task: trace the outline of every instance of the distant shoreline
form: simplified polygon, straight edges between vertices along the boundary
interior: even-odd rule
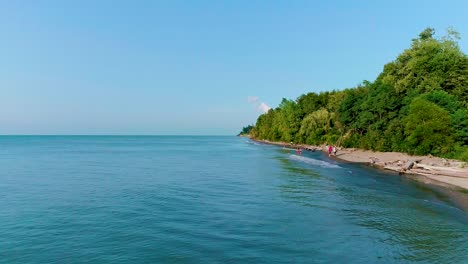
[[[468,193],[468,164],[464,162],[456,160],[452,160],[430,156],[411,156],[408,154],[396,152],[376,152],[353,148],[338,148],[337,155],[330,158],[347,162],[365,164],[379,169],[392,171],[402,175],[406,175],[419,181],[428,184],[432,184],[460,191],[464,193]],[[302,144],[294,144],[283,142],[274,142],[266,140],[260,140],[245,136],[254,141],[261,143],[286,147],[299,148],[309,150],[326,152],[325,146],[317,146]]]

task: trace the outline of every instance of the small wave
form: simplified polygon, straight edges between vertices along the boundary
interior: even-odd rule
[[[292,160],[300,161],[305,163],[309,164],[326,168],[340,168],[340,166],[324,161],[314,159],[296,155],[291,155],[288,157]]]

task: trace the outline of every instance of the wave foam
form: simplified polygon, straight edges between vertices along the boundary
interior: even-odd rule
[[[288,157],[292,160],[300,161],[305,163],[313,165],[318,166],[325,168],[341,168],[340,166],[324,161],[314,159],[296,155],[291,155]]]

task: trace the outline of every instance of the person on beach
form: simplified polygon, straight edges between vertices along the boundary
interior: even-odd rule
[[[328,151],[329,157],[330,157],[333,150],[332,146],[330,146],[332,145],[328,146]]]
[[[336,146],[333,146],[333,150],[332,148],[334,156],[336,156],[337,150]]]

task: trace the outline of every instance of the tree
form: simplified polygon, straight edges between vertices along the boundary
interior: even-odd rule
[[[451,28],[443,38],[436,38],[434,29],[426,28],[412,42],[410,48],[406,49],[393,61],[385,65],[383,71],[374,82],[364,81],[356,87],[339,91],[316,93],[309,93],[299,96],[296,101],[284,99],[278,107],[259,117],[251,133],[254,137],[271,140],[292,141],[299,143],[320,144],[325,142],[339,144],[348,147],[355,147],[383,151],[404,151],[413,154],[430,154],[468,160],[468,58],[458,47],[458,33]]]
[[[468,109],[458,109],[453,113],[452,117],[452,121],[454,133],[454,136],[457,142],[461,145],[468,146]]]
[[[422,31],[419,35],[419,40],[425,40],[432,39],[435,32],[436,31],[432,28],[426,28],[426,29]]]
[[[329,112],[325,109],[321,109],[307,115],[302,121],[301,127],[299,132],[300,136],[304,139],[306,143],[311,144],[318,144],[322,143],[322,136],[326,135],[331,129],[332,125],[332,121],[334,118],[334,114]]]
[[[281,140],[289,142],[295,139],[296,135],[299,130],[301,121],[300,112],[295,101],[283,98],[283,99],[278,108],[279,113],[276,120],[276,124],[281,135]]]
[[[450,135],[450,130],[451,119],[447,111],[433,103],[421,98],[417,98],[411,103],[409,115],[404,119],[406,140],[407,146],[407,151],[412,154],[424,155],[425,154],[446,154],[451,150],[453,141]]]
[[[237,135],[249,135],[250,133],[254,127],[253,125],[249,125],[245,127],[243,127],[243,128],[239,134]]]

